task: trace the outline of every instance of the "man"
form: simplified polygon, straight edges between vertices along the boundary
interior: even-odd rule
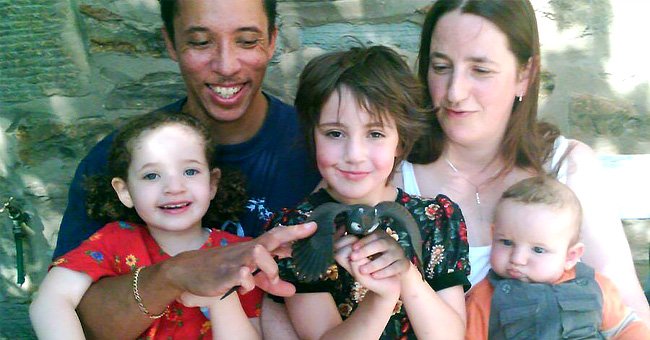
[[[241,219],[244,234],[258,237],[271,212],[297,203],[317,185],[320,177],[311,164],[301,140],[296,114],[293,108],[262,92],[261,87],[268,62],[272,58],[277,37],[274,0],[161,0],[161,16],[164,22],[163,34],[170,57],[178,62],[187,90],[187,98],[164,108],[189,113],[204,122],[214,134],[219,144],[217,157],[220,166],[231,166],[242,171],[247,178],[248,209]],[[161,312],[168,303],[185,290],[198,295],[215,296],[221,294],[231,286],[250,282],[254,278],[240,267],[260,268],[265,275],[256,275],[256,282],[265,288],[285,294],[289,291],[286,285],[277,283],[277,267],[268,263],[269,255],[275,255],[280,244],[305,236],[314,230],[297,228],[282,234],[267,234],[241,246],[218,248],[209,252],[190,252],[179,255],[161,264],[145,268],[140,274],[138,287],[144,306],[153,313]],[[77,308],[88,335],[116,338],[134,338],[150,324],[151,320],[139,310],[132,293],[131,277],[103,278],[90,288]],[[68,206],[61,225],[55,256],[62,255],[88,237],[106,221],[90,221],[85,213],[85,194],[82,185],[85,176],[105,171],[107,154],[113,135],[110,135],[95,146],[79,165],[70,189]]]

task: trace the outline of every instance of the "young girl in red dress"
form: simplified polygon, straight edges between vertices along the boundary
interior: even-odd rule
[[[163,310],[148,310],[146,287],[138,285],[138,277],[146,274],[148,265],[164,261],[179,253],[203,248],[220,247],[247,239],[218,230],[205,228],[201,225],[228,220],[243,208],[245,196],[243,186],[239,188],[230,181],[215,200],[222,171],[213,164],[213,144],[205,128],[195,119],[185,114],[158,112],[135,118],[127,123],[116,136],[109,154],[109,177],[89,179],[89,213],[110,222],[77,248],[54,261],[30,309],[30,316],[37,335],[40,339],[64,338],[83,338],[84,334],[75,309],[89,286],[102,277],[129,274],[133,277],[133,301],[143,313],[152,319],[151,326],[140,336],[147,339],[160,338],[205,339],[220,338],[255,339],[260,338],[257,323],[262,292],[257,289],[247,295],[231,294],[223,299],[198,297],[185,292]],[[209,321],[198,306],[207,307],[204,311],[210,317]],[[254,287],[242,287],[249,290]]]

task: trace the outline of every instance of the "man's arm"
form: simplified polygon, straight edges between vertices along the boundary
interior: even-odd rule
[[[272,256],[284,257],[290,254],[290,242],[310,235],[316,230],[314,222],[282,228],[275,228],[252,241],[235,244],[220,248],[203,249],[181,253],[163,262],[147,267],[140,272],[138,280],[138,290],[143,303],[152,315],[162,312],[167,305],[186,291],[199,296],[220,296],[234,286],[251,287],[255,285],[275,295],[286,296],[293,294],[295,289],[292,285],[279,279],[277,265]],[[132,275],[125,275],[117,277],[105,278],[93,284],[84,296],[77,309],[87,337],[92,338],[135,338],[149,327],[152,321],[149,317],[141,312],[133,296]],[[260,273],[254,276],[250,274],[256,268],[260,268]],[[250,267],[250,271],[240,271],[242,266]]]

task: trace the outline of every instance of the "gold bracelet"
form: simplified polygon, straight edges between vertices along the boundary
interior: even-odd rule
[[[140,271],[145,267],[141,266],[134,271],[132,283],[133,293],[134,298],[138,306],[142,313],[146,315],[151,319],[158,319],[165,315],[168,310],[168,305],[162,312],[158,314],[152,314],[144,305],[141,297],[138,290],[138,280]]]

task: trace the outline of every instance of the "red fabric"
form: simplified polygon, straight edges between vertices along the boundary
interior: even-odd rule
[[[160,262],[170,258],[159,246],[145,227],[134,224],[122,222],[112,222],[103,227],[85,241],[77,248],[58,258],[53,262],[51,266],[59,266],[88,274],[94,282],[103,277],[128,274],[134,271],[137,267],[146,266]],[[150,327],[142,334],[140,338],[152,339],[156,338],[165,339],[211,339],[212,335],[209,322],[198,307],[189,308],[175,301],[169,305],[169,312],[161,318],[154,321]],[[258,288],[247,294],[239,296],[243,309],[249,317],[259,317],[263,292]],[[242,238],[220,230],[212,230],[210,236],[201,249],[221,246],[246,241],[251,238]]]

